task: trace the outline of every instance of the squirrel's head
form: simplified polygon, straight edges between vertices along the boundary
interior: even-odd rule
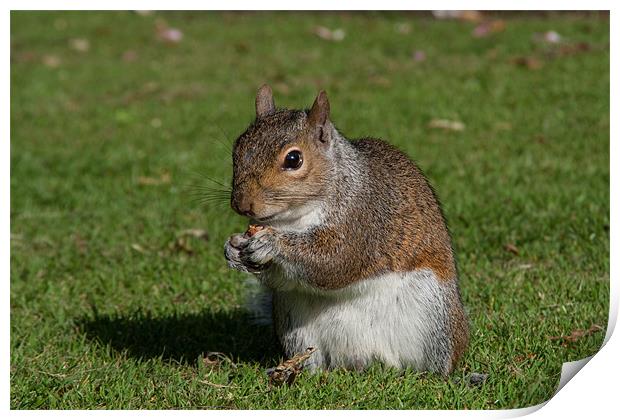
[[[325,91],[320,91],[310,111],[298,110],[275,109],[271,87],[264,85],[259,90],[256,97],[256,119],[236,141],[233,148],[233,180],[231,200],[231,206],[238,213],[249,217],[258,222],[285,222],[297,219],[310,211],[311,207],[321,200],[328,178],[331,165],[330,155],[333,138],[333,127],[329,121],[329,103]]]

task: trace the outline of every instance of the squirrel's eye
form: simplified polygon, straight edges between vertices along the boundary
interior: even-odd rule
[[[303,162],[302,153],[298,150],[294,150],[289,152],[286,156],[284,160],[283,168],[291,170],[299,169]]]

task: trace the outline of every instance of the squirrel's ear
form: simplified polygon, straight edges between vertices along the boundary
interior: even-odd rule
[[[323,126],[327,120],[329,116],[330,109],[330,105],[325,91],[321,90],[316,98],[308,116],[308,120],[311,125],[318,126]]]
[[[261,118],[267,116],[275,111],[275,106],[273,97],[272,90],[266,83],[258,90],[255,103],[256,107],[256,117]]]
[[[330,105],[325,91],[321,90],[318,95],[308,115],[308,120],[311,130],[314,134],[319,142],[323,144],[330,144],[330,137],[329,130],[325,129],[329,117]]]

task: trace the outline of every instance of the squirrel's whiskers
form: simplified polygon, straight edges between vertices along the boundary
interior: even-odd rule
[[[222,204],[229,204],[232,191],[229,183],[227,184],[223,181],[219,181],[202,172],[193,171],[193,174],[196,179],[192,183],[183,185],[184,189],[191,198],[193,202],[203,205],[207,205],[218,204],[218,208]]]

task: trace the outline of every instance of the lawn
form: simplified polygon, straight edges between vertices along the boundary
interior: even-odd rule
[[[479,23],[400,13],[249,13],[12,12],[11,17],[11,329],[11,409],[290,408],[498,409],[530,406],[550,399],[558,383],[562,363],[595,354],[603,342],[609,304],[609,17],[570,14],[493,16],[489,33],[471,34]],[[227,269],[222,247],[229,234],[244,231],[248,222],[231,210],[227,201],[205,200],[205,188],[231,181],[231,144],[253,118],[255,89],[267,81],[273,86],[277,106],[309,107],[319,89],[328,91],[334,122],[347,137],[380,136],[406,151],[425,171],[439,195],[452,232],[459,265],[462,296],[471,321],[471,343],[466,356],[450,378],[374,366],[364,373],[337,370],[314,375],[303,371],[292,386],[270,387],[265,370],[277,364],[282,357],[269,328],[252,325],[244,304],[248,288],[245,276]],[[481,386],[470,386],[465,379],[472,371],[490,375]],[[461,122],[455,129],[432,128],[437,119]]]

